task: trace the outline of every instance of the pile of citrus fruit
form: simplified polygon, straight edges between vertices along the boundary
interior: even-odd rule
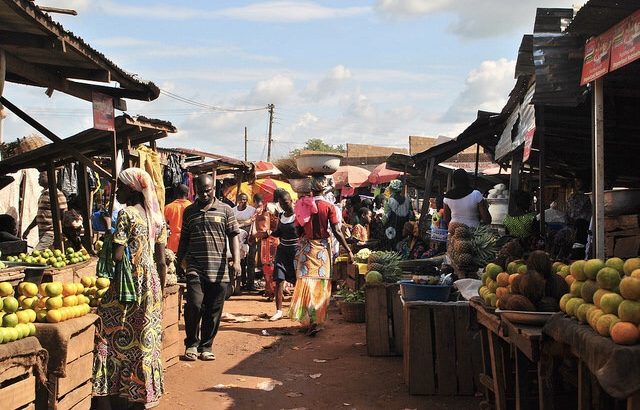
[[[611,258],[605,261],[598,259],[591,259],[587,261],[577,261],[570,265],[565,279],[570,285],[570,293],[564,295],[560,301],[560,308],[569,315],[575,317],[582,323],[587,323],[602,336],[610,337],[616,344],[632,345],[640,342],[640,258],[630,258],[625,261],[619,258]]]
[[[68,265],[85,261],[89,259],[90,257],[87,251],[83,247],[79,252],[70,247],[65,252],[59,249],[47,249],[42,251],[36,250],[32,251],[31,254],[21,253],[15,256],[8,256],[6,261],[13,262],[21,262],[33,264],[48,265],[57,268],[62,268]]]
[[[36,319],[36,312],[30,308],[24,308],[14,296],[14,290],[10,283],[6,282],[0,282],[0,321],[2,325],[0,328],[0,343],[9,343],[35,334],[36,329],[33,323]],[[36,295],[38,291],[36,284],[30,283],[25,290],[28,293],[35,292]]]

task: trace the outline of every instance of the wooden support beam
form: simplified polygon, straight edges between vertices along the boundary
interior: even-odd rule
[[[54,237],[54,247],[64,251],[64,247],[62,231],[62,219],[60,205],[58,201],[57,188],[57,183],[54,165],[51,161],[47,168],[47,174],[49,194],[51,213],[52,211],[52,217]]]
[[[94,85],[75,82],[59,76],[45,69],[31,63],[25,61],[10,53],[6,52],[8,71],[17,73],[22,77],[31,81],[41,86],[54,89],[90,102],[92,101],[92,94],[97,91],[114,97],[114,108],[121,110],[126,110],[126,102],[120,98],[128,98],[143,99],[143,93],[135,90],[129,90],[118,88]]]
[[[107,178],[111,178],[111,176],[108,172],[81,153],[76,149],[70,146],[67,142],[56,135],[16,106],[3,97],[0,97],[0,103],[6,107],[24,121],[26,122],[52,141],[61,145],[66,149],[81,163],[97,172],[102,176]]]
[[[592,123],[593,127],[592,132],[592,188],[593,196],[592,201],[593,205],[592,216],[593,221],[592,236],[592,254],[594,258],[605,259],[605,251],[604,247],[605,241],[604,216],[604,101],[603,97],[604,89],[603,78],[593,81]]]
[[[60,41],[54,37],[36,34],[21,32],[17,32],[5,30],[0,30],[0,46],[17,46],[23,48],[54,49],[63,49]]]

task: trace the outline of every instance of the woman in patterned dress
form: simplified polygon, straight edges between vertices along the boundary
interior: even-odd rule
[[[113,260],[117,263],[128,257],[131,262],[131,271],[126,280],[119,281],[117,274],[103,298],[97,312],[101,319],[99,333],[97,337],[93,373],[93,391],[99,409],[121,408],[119,401],[124,400],[138,408],[150,408],[157,405],[164,390],[163,381],[163,368],[161,355],[162,313],[162,293],[165,283],[166,269],[164,253],[167,235],[152,180],[148,173],[138,168],[130,168],[121,172],[116,196],[119,202],[127,206],[119,212],[113,239]],[[106,220],[110,232],[110,218]]]
[[[321,330],[325,322],[331,294],[331,282],[330,273],[331,269],[330,232],[336,237],[341,245],[347,250],[349,262],[353,262],[353,255],[342,233],[337,229],[338,217],[334,205],[326,200],[322,195],[326,186],[326,180],[324,176],[313,176],[311,189],[314,196],[299,198],[295,207],[295,222],[300,239],[294,263],[296,274],[296,284],[290,307],[289,315],[291,319],[300,322],[307,335],[314,336]]]

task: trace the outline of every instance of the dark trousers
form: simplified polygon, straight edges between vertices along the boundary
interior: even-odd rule
[[[254,288],[255,284],[255,264],[257,245],[254,241],[253,243],[249,243],[249,250],[246,257],[241,261],[241,279],[242,285],[248,288]]]
[[[190,271],[187,275],[187,302],[185,308],[185,330],[186,334],[185,343],[186,348],[197,348],[199,352],[212,352],[212,345],[219,327],[227,290],[228,283],[213,283]]]

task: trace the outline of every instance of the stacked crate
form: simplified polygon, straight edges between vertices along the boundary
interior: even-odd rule
[[[181,353],[183,349],[183,345],[179,329],[179,284],[165,287],[163,302],[162,339],[162,357],[165,370],[178,362]]]

